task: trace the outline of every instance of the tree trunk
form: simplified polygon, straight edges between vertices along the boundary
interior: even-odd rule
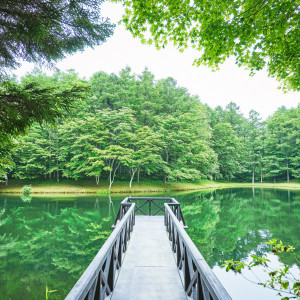
[[[110,182],[109,189],[111,189],[111,187],[114,181],[115,175],[117,171],[120,166],[120,162],[115,169],[114,171],[110,171]]]
[[[252,171],[252,184],[254,184],[255,178],[255,172],[254,168],[254,164],[253,162]]]
[[[109,179],[110,181],[109,188],[110,190],[113,182],[112,181],[112,171],[109,171]]]
[[[99,175],[95,175],[96,184],[99,185],[99,180],[100,176]]]
[[[8,176],[6,175],[5,184],[7,187],[8,183]]]
[[[290,178],[289,177],[289,167],[288,160],[286,160],[287,174],[287,181],[288,183]]]
[[[140,181],[140,168],[138,168],[137,179],[138,184]]]
[[[261,169],[260,177],[260,181],[262,184],[263,180],[263,173]]]
[[[164,183],[167,183],[168,176],[169,175],[165,174],[164,179]]]
[[[59,182],[59,167],[58,160],[56,161],[57,163],[57,182]]]
[[[135,174],[137,170],[138,169],[134,169],[131,173],[130,183],[129,184],[129,188],[133,187],[132,186],[132,182]]]
[[[167,149],[166,151],[166,162],[168,165],[169,157],[169,153]],[[165,174],[164,177],[164,183],[166,183],[168,178],[168,174]]]

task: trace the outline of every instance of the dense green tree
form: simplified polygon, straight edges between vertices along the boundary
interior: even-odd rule
[[[11,164],[9,158],[13,144],[13,138],[23,133],[35,122],[55,123],[56,118],[63,116],[64,111],[69,110],[75,98],[80,98],[80,93],[88,91],[86,87],[75,85],[63,89],[53,86],[44,85],[37,81],[27,81],[20,85],[6,76],[7,70],[20,66],[20,60],[24,60],[42,65],[52,65],[54,61],[63,58],[67,55],[83,49],[87,46],[93,47],[102,43],[113,33],[113,26],[108,19],[101,18],[100,11],[101,1],[92,0],[64,1],[27,0],[23,1],[0,1],[0,35],[1,39],[0,62],[0,172],[3,176]]]
[[[130,189],[136,172],[139,180],[140,174],[141,171],[145,171],[149,175],[154,172],[162,170],[164,166],[164,162],[160,154],[164,144],[162,140],[160,135],[155,133],[149,127],[145,126],[138,129],[135,134],[133,138],[131,146],[133,150],[131,154],[127,158],[124,164],[129,168],[130,180],[129,185]]]
[[[103,1],[87,0],[78,0],[74,1],[66,0],[62,1],[50,0],[51,1],[42,0],[6,1],[0,1],[1,38],[0,63],[0,73],[4,72],[5,68],[14,68],[19,66],[21,59],[31,62],[48,65],[52,62],[65,57],[67,55],[83,49],[87,46],[93,47],[102,43],[113,33],[113,28],[108,19],[103,18],[100,14],[100,8]]]
[[[300,108],[299,104],[298,107],[293,109],[288,110],[284,107],[278,110],[273,116],[268,119],[267,124],[268,135],[267,139],[268,155],[272,157],[273,161],[270,171],[272,173],[279,179],[285,178],[288,183],[292,173],[295,177],[299,177],[299,164],[300,142],[299,144],[300,136],[300,125],[299,121],[300,115]]]
[[[35,70],[34,73],[24,77],[21,83],[11,80],[6,80],[0,84],[0,104],[1,108],[0,113],[0,173],[5,173],[5,169],[9,169],[11,163],[9,158],[15,145],[15,137],[25,133],[27,129],[35,123],[44,124],[53,124],[57,122],[58,118],[63,118],[69,115],[75,103],[85,98],[89,89],[85,82],[76,78],[76,81],[73,74],[71,80],[70,77],[66,85],[66,78],[59,78],[58,73],[52,77],[48,76]]]
[[[111,187],[115,179],[128,180],[130,188],[135,179],[157,179],[167,181],[220,178],[232,180],[255,182],[260,174],[260,180],[281,180],[285,178],[299,178],[299,107],[295,109],[280,109],[266,122],[262,123],[257,112],[251,110],[248,119],[243,116],[235,103],[231,102],[225,108],[217,107],[213,109],[201,104],[198,97],[190,96],[186,89],[179,87],[174,79],[170,78],[157,81],[147,69],[139,76],[132,74],[128,66],[117,75],[98,72],[90,80],[91,94],[81,92],[74,99],[74,107],[67,118],[55,118],[57,126],[34,125],[27,135],[14,141],[19,147],[13,155],[15,169],[12,173],[13,163],[6,168],[16,178],[55,178],[58,182],[62,176],[75,179],[94,177],[97,182],[108,179]],[[86,87],[86,82],[78,77],[74,71],[58,72],[48,77],[37,69],[31,74],[26,75],[21,81],[21,85],[31,83],[56,88],[57,94],[73,86]],[[2,153],[11,146],[12,140],[8,140],[1,145]],[[2,170],[2,178],[8,179]]]
[[[225,178],[229,180],[235,177],[239,173],[241,173],[240,154],[240,148],[241,146],[240,141],[236,135],[235,135],[231,126],[229,123],[219,123],[214,127],[212,136],[213,144],[213,150],[217,153],[218,157],[219,168],[221,177]]]
[[[260,182],[263,182],[264,178],[268,171],[269,166],[272,162],[270,158],[267,154],[266,147],[266,137],[267,139],[266,123],[264,122],[261,124],[260,133],[258,137],[258,149],[259,153],[258,162],[258,167],[260,175]]]
[[[260,144],[261,140],[260,138],[261,134],[260,129],[261,131],[260,119],[259,115],[256,111],[252,110],[249,113],[249,119],[247,128],[248,134],[247,144],[249,145],[248,150],[250,152],[249,159],[250,157],[250,162],[252,177],[252,184],[253,182],[254,184],[255,180],[256,169],[261,161],[261,151],[262,145]]]
[[[217,0],[209,1],[170,1],[162,0],[156,1],[148,0],[144,1],[134,0],[130,1],[122,0],[114,0],[123,3],[126,9],[123,18],[126,28],[130,30],[134,37],[139,37],[145,43],[153,44],[158,48],[163,48],[170,42],[182,51],[187,47],[191,47],[201,52],[200,58],[195,60],[196,65],[204,64],[215,69],[230,56],[235,56],[236,64],[245,66],[253,73],[267,66],[269,75],[280,80],[286,89],[299,90],[299,62],[300,45],[298,40],[299,30],[298,3],[292,0],[281,1],[275,0],[266,1],[255,0],[221,1]]]
[[[95,177],[96,183],[99,184],[99,179],[104,166],[103,158],[99,154],[99,150],[104,148],[107,145],[108,133],[100,119],[95,116],[85,115],[85,119],[75,119],[68,122],[59,127],[59,132],[61,139],[63,142],[60,150],[62,159],[62,164],[61,168],[63,172],[63,176],[76,179],[87,177]]]

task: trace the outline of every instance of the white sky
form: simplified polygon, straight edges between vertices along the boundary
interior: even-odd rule
[[[219,105],[224,107],[231,101],[235,102],[239,107],[246,117],[251,109],[253,109],[260,113],[264,119],[270,115],[278,108],[283,105],[288,108],[297,106],[300,101],[299,93],[291,93],[285,94],[278,89],[279,83],[274,79],[267,77],[267,73],[263,71],[258,72],[254,77],[249,77],[249,72],[235,65],[234,60],[230,59],[221,66],[219,71],[213,72],[208,68],[203,66],[199,67],[192,66],[193,60],[199,56],[197,52],[191,49],[187,50],[183,53],[171,46],[163,50],[157,51],[154,46],[142,45],[138,39],[134,39],[129,32],[126,31],[123,26],[117,25],[114,35],[104,44],[93,49],[87,49],[83,52],[72,55],[57,63],[57,67],[62,70],[73,69],[82,77],[89,78],[94,73],[100,71],[104,71],[108,73],[119,73],[121,69],[127,66],[131,67],[133,73],[140,74],[147,67],[155,76],[156,80],[164,78],[172,77],[177,81],[179,86],[187,88],[191,94],[199,96],[202,103],[206,103],[213,108]],[[110,17],[113,22],[117,22],[121,17],[123,8],[118,4],[108,2],[102,5],[102,16]],[[22,67],[14,73],[20,76],[31,70],[34,67],[28,63],[24,63]]]

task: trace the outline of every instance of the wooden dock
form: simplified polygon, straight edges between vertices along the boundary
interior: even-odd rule
[[[164,224],[164,216],[136,216],[134,231],[127,250],[112,296],[111,300],[138,300],[169,299],[178,300],[187,299],[176,263],[173,254],[170,242]]]
[[[114,230],[65,299],[70,300],[104,300],[108,299],[115,300],[155,300],[159,299],[170,300],[192,299],[199,300],[231,300],[231,298],[212,271],[203,257],[186,232],[187,227],[180,207],[180,203],[173,198],[128,197],[121,202],[119,211],[113,226]]]

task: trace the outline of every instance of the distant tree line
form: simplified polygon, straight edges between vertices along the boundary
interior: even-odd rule
[[[39,178],[52,179],[70,178],[75,179],[93,177],[98,184],[100,180],[108,180],[111,187],[115,179],[128,181],[131,187],[132,182],[148,179],[168,181],[215,179],[249,182],[264,181],[282,181],[300,177],[300,105],[296,108],[288,109],[281,107],[273,115],[263,122],[257,112],[251,111],[248,118],[244,117],[235,103],[229,103],[224,110],[220,106],[214,109],[202,104],[197,96],[191,96],[185,88],[179,87],[174,79],[169,78],[156,81],[153,75],[146,68],[141,75],[133,75],[127,66],[118,75],[99,72],[93,75],[89,81],[79,78],[73,70],[65,73],[57,72],[52,76],[47,76],[40,71],[36,70],[22,78],[20,84],[32,84],[64,90],[70,86],[89,86],[73,102],[71,112],[64,118],[57,118],[57,125],[34,124],[27,134],[14,141],[15,149],[11,155],[12,164],[7,164],[9,177],[25,179]]]

